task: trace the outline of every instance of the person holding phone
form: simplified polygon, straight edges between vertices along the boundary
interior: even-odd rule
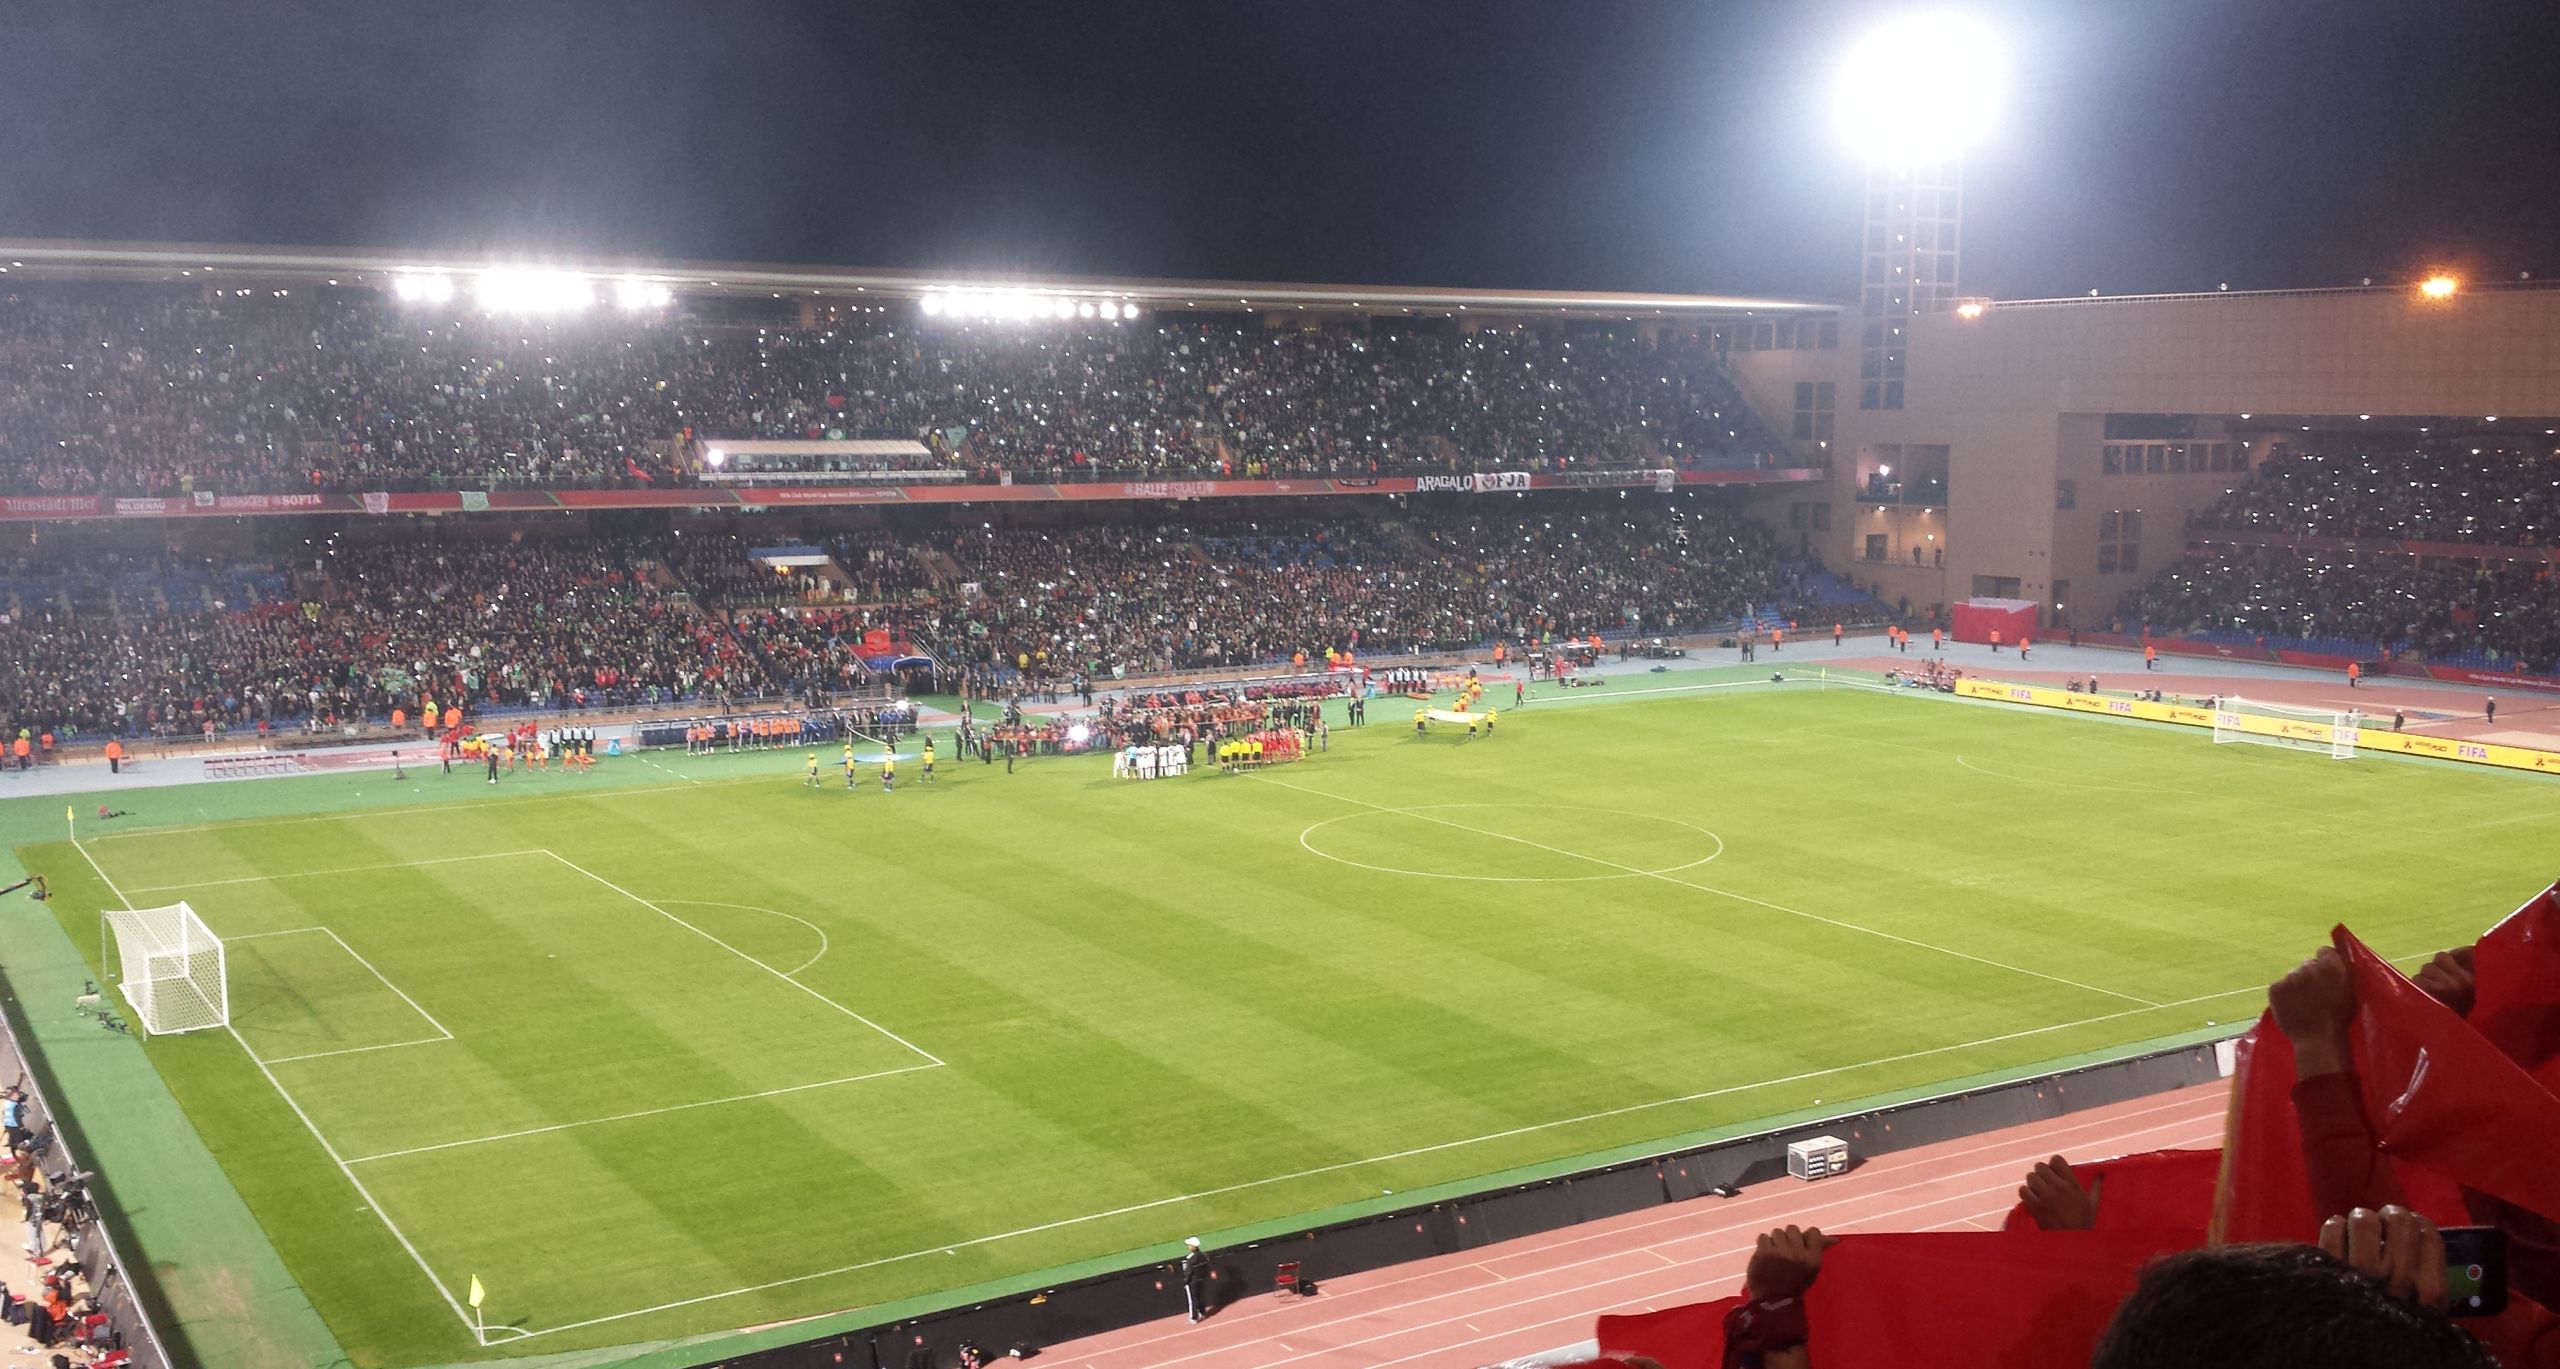
[[[2359,1209],[2326,1222],[2319,1247],[2270,1242],[2208,1247],[2167,1256],[2145,1267],[2134,1290],[2117,1309],[2089,1362],[2089,1369],[2278,1369],[2317,1365],[2327,1369],[2491,1369],[2502,1362],[2445,1315],[2445,1245],[2438,1230],[2420,1214],[2394,1207],[2381,1210]],[[2510,1359],[2506,1369],[2543,1361]]]

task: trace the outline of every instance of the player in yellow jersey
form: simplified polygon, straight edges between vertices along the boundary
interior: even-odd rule
[[[806,761],[806,786],[813,789],[820,787],[820,766],[818,754],[814,748],[807,752]]]

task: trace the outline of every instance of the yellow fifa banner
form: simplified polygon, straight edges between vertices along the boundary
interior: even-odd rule
[[[481,1282],[476,1275],[471,1276],[467,1296],[468,1305],[476,1310],[482,1307],[485,1297],[485,1291]]]
[[[2047,686],[2022,685],[1968,678],[1956,682],[1957,695],[2068,711],[2131,718],[2209,729],[2215,725],[2215,711],[2206,707],[2083,694]],[[2356,730],[2355,745],[2364,749],[2560,775],[2560,753],[2502,744],[2470,741],[2375,728],[2369,719]],[[2331,724],[2250,714],[2240,717],[2240,727],[2249,732],[2328,744]]]

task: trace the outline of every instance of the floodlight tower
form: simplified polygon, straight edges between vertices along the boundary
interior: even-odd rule
[[[1933,12],[1905,15],[1873,29],[1852,47],[1838,74],[1835,95],[1841,134],[1866,165],[1858,326],[1861,345],[1860,408],[1903,408],[1909,320],[1913,315],[1953,311],[1958,299],[1963,154],[1987,132],[1997,103],[1995,43],[1985,27],[1960,15]]]

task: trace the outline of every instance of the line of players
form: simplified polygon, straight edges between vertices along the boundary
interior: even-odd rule
[[[593,767],[595,730],[588,727],[539,729],[527,722],[494,737],[456,727],[439,738],[439,752],[444,773],[450,774],[458,760],[467,767],[477,761],[485,765],[488,782],[495,785],[502,766],[509,774],[521,767],[538,772],[548,771],[550,760],[557,759],[564,771],[583,772]]]
[[[842,748],[841,766],[847,792],[858,792],[860,779],[859,762],[849,739]],[[920,761],[922,782],[927,785],[935,785],[937,755],[932,738],[928,736],[923,739]],[[898,756],[892,748],[883,752],[880,762],[879,778],[882,793],[894,792]],[[819,751],[812,749],[807,752],[805,787],[814,790],[823,788],[822,770]]]
[[[800,716],[777,716],[700,723],[688,726],[685,736],[688,754],[714,754],[725,744],[729,751],[785,749],[798,744],[807,725]]]

